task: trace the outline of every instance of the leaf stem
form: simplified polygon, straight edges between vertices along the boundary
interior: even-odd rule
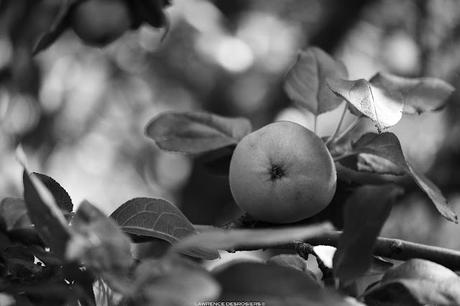
[[[348,109],[348,105],[349,104],[345,103],[343,111],[341,115],[341,117],[333,134],[329,137],[325,143],[327,145],[332,141],[333,141],[335,137],[336,137],[339,132],[345,117],[347,109]]]
[[[317,133],[317,127],[318,115],[315,114],[314,117],[314,123],[313,130],[316,135]]]

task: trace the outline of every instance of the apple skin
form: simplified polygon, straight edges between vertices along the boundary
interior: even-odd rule
[[[229,181],[232,194],[238,206],[252,217],[258,220],[273,223],[293,223],[311,217],[325,208],[333,198],[336,187],[336,170],[332,157],[321,139],[315,134],[301,125],[287,121],[280,121],[268,125],[244,137],[238,144],[233,153],[230,165]]]
[[[130,29],[132,22],[129,9],[124,0],[86,0],[73,8],[70,21],[71,27],[78,37],[88,45],[97,46],[104,46],[112,42],[122,36],[126,31]]]
[[[381,280],[382,283],[391,281],[399,279],[425,279],[435,281],[442,281],[447,280],[458,277],[456,273],[449,269],[443,266],[433,262],[427,260],[419,259],[411,259],[403,263],[386,271]]]

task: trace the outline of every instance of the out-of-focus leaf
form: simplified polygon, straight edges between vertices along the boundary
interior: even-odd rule
[[[296,254],[281,254],[272,257],[268,260],[267,261],[268,264],[274,264],[278,265],[292,268],[303,272],[310,276],[314,279],[316,280],[316,277],[313,272],[308,269],[306,260],[300,256]]]
[[[449,206],[446,199],[442,194],[438,187],[422,174],[415,170],[406,160],[403,154],[398,138],[392,133],[384,133],[380,134],[372,133],[367,133],[360,138],[352,147],[352,154],[361,154],[363,153],[377,156],[389,161],[403,170],[413,178],[416,183],[428,196],[432,201],[439,212],[443,216],[448,220],[457,223],[457,216]],[[390,168],[386,168],[386,172],[388,172]],[[376,167],[371,170],[375,171]]]
[[[113,212],[111,216],[119,225],[124,232],[134,236],[149,237],[163,240],[172,244],[192,234],[196,233],[194,226],[176,206],[162,199],[144,198],[135,198],[123,204]],[[187,251],[186,255],[207,259],[215,259],[219,257],[218,253],[196,249]]]
[[[284,86],[284,88],[289,98],[312,113],[316,115],[333,110],[340,105],[342,99],[334,95],[329,89],[325,81],[328,78],[346,78],[348,74],[346,68],[342,62],[335,60],[326,53],[320,49],[315,47],[311,47],[304,51],[299,52],[296,62],[287,74]]]
[[[460,305],[460,278],[455,278],[448,280],[438,280],[417,278],[411,279],[406,279],[402,278],[387,282],[382,284],[369,290],[365,295],[365,302],[369,305],[393,305],[405,305],[409,306],[432,305],[446,306],[453,305]]]
[[[108,274],[114,276],[126,277],[133,262],[130,247],[130,240],[120,229],[116,223],[87,201],[83,201],[80,205],[72,221],[72,227],[74,234],[67,247],[66,254],[66,258],[70,260],[78,260],[95,271],[102,273],[104,275]]]
[[[405,78],[386,73],[379,72],[370,79],[370,83],[376,87],[388,92],[397,92],[402,98],[402,102],[404,106],[404,112],[411,114],[417,113],[419,114],[426,111],[435,111],[440,109],[445,106],[448,98],[454,90],[454,87],[448,83],[440,79],[427,77],[421,78]]]
[[[232,230],[212,229],[188,237],[173,245],[172,249],[178,251],[184,251],[192,248],[196,248],[214,250],[230,250],[238,248],[262,248],[269,245],[288,243],[298,240],[303,240],[326,232],[332,230],[332,226],[325,222],[324,224],[274,229],[236,229]]]
[[[153,139],[160,148],[164,150],[171,151],[194,154],[204,153],[231,145],[236,145],[242,137],[250,133],[252,129],[249,121],[244,118],[228,118],[204,112],[165,112],[152,119],[148,124],[146,128],[146,135]]]
[[[24,197],[29,216],[40,236],[49,248],[58,255],[63,257],[65,253],[66,245],[71,236],[66,220],[59,207],[56,205],[54,197],[52,195],[38,178],[33,174],[29,175],[25,169],[23,175],[24,193]]]
[[[215,277],[223,289],[218,301],[244,301],[265,302],[266,305],[328,305],[332,306],[337,305],[359,305],[356,303],[352,303],[347,300],[337,292],[323,287],[308,275],[304,273],[291,268],[275,265],[259,263],[244,262],[234,264],[216,272]]]
[[[362,79],[352,81],[339,79],[328,79],[327,83],[332,91],[338,96],[343,98],[362,114],[374,121],[379,132],[396,124],[401,120],[403,108],[401,93],[394,91],[386,91],[374,86],[366,80]]]
[[[73,209],[73,204],[71,199],[69,195],[65,189],[56,181],[52,178],[46,175],[34,172],[33,174],[39,178],[45,186],[52,194],[55,200],[57,205],[60,207],[64,214],[70,214]]]
[[[365,186],[358,189],[355,192],[347,201],[345,205],[344,220],[344,231],[340,238],[337,249],[334,256],[333,263],[334,273],[345,286],[357,278],[361,276],[368,270],[372,263],[374,246],[377,237],[390,212],[394,198],[401,190],[392,185],[385,186]]]
[[[0,218],[5,221],[6,229],[9,231],[15,229],[32,229],[33,226],[27,213],[27,208],[24,200],[17,198],[4,198],[0,203]]]
[[[218,295],[220,291],[219,285],[209,273],[198,265],[183,258],[173,256],[158,260],[146,260],[139,264],[135,272],[134,290],[129,305],[137,306],[144,305],[166,305],[164,306],[189,305],[196,304],[199,302],[204,302],[213,301]]]
[[[33,55],[35,55],[52,45],[69,26],[69,19],[72,8],[79,2],[84,0],[66,0],[61,2],[62,3],[59,11],[51,26],[39,39],[35,45],[33,49]]]

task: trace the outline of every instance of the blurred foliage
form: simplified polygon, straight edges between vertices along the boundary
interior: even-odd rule
[[[238,0],[175,0],[166,11],[171,26],[163,42],[164,30],[143,26],[127,33],[105,48],[87,47],[69,30],[52,46],[35,57],[30,55],[37,38],[50,26],[62,0],[0,0],[0,196],[18,197],[21,193],[21,168],[14,158],[14,150],[20,142],[29,156],[31,168],[54,177],[68,190],[76,204],[87,198],[108,213],[130,198],[142,196],[168,199],[178,204],[191,221],[198,223],[222,223],[238,213],[232,201],[226,177],[212,177],[187,157],[158,150],[144,135],[144,128],[150,118],[165,110],[208,110],[220,115],[249,117],[255,129],[275,119],[288,119],[313,127],[312,115],[300,112],[290,104],[282,89],[283,76],[295,60],[297,49],[314,44],[344,61],[352,79],[369,77],[379,70],[406,76],[435,76],[450,82],[458,89],[460,85],[460,3],[455,0],[422,0],[418,1],[362,0],[343,1],[337,0]],[[460,119],[459,93],[457,89],[448,107],[440,112],[405,118],[391,130],[398,135],[406,155],[442,189],[454,205],[460,208]],[[443,225],[414,186],[413,190],[393,212],[383,232],[401,238],[459,248],[460,242],[454,240],[455,225]],[[338,109],[320,116],[318,126],[320,135],[330,134],[342,109]]]

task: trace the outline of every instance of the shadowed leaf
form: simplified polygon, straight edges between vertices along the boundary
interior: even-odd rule
[[[203,153],[232,145],[236,145],[240,139],[251,132],[251,124],[247,119],[241,118],[228,118],[208,113],[200,112],[165,112],[152,119],[146,127],[146,135],[153,139],[160,148],[164,150],[171,151],[194,154]]]
[[[329,89],[325,81],[328,77],[335,78],[346,78],[348,74],[346,68],[342,62],[335,60],[326,53],[320,49],[312,46],[304,51],[300,51],[296,62],[287,74],[284,86],[284,88],[289,98],[299,105],[305,108],[316,115],[333,110],[342,103],[342,99],[335,96]]]
[[[64,214],[70,214],[73,209],[73,204],[71,199],[69,195],[65,189],[56,181],[52,178],[46,175],[34,172],[33,174],[37,176],[52,194],[55,200],[57,205],[60,207]]]
[[[353,195],[349,198],[345,204],[344,219],[344,231],[340,238],[333,260],[333,266],[335,274],[345,286],[365,273],[371,266],[373,258],[373,249],[378,235],[391,210],[392,205],[394,198],[401,190],[392,185],[384,186],[365,186],[357,189]]]
[[[392,133],[385,133],[379,134],[371,133],[367,133],[360,138],[352,147],[352,154],[361,154],[363,153],[377,156],[389,161],[393,164],[391,167],[384,167],[384,169],[379,169],[374,166],[371,170],[376,172],[376,170],[383,171],[382,173],[387,173],[392,172],[393,166],[394,164],[404,171],[413,178],[415,182],[428,196],[432,201],[439,212],[448,220],[457,223],[457,216],[449,206],[446,199],[442,194],[438,187],[422,174],[415,170],[406,160],[403,154],[398,138]]]
[[[454,87],[448,83],[440,79],[427,77],[421,78],[405,78],[387,73],[383,73],[379,72],[370,79],[371,84],[388,92],[396,92],[401,95],[405,113],[412,114],[438,110],[445,106],[448,98],[454,90]]]
[[[0,203],[0,217],[4,222],[6,226],[6,230],[10,231],[16,229],[33,229],[33,226],[27,213],[27,208],[24,200],[17,198],[4,198]]]
[[[171,244],[176,243],[180,240],[196,232],[195,228],[177,207],[170,203],[162,199],[142,198],[135,198],[123,204],[113,212],[111,216],[119,225],[122,230],[126,233],[137,236],[149,237],[164,240]],[[203,258],[212,259],[218,258],[218,253],[214,252],[206,252],[198,250],[190,250],[187,255]]]
[[[245,263],[237,263],[220,270],[216,270],[215,277],[221,286],[223,292],[217,301],[254,301],[265,302],[266,305],[328,305],[332,306],[339,305],[363,305],[351,299],[346,299],[337,292],[323,287],[310,276],[300,271],[290,268],[278,265],[257,263],[243,262]]]
[[[67,243],[71,235],[67,222],[59,207],[56,204],[53,196],[38,178],[33,174],[29,175],[25,169],[23,175],[24,193],[24,197],[29,216],[40,236],[46,244],[50,247],[53,252],[62,257],[64,256]]]

